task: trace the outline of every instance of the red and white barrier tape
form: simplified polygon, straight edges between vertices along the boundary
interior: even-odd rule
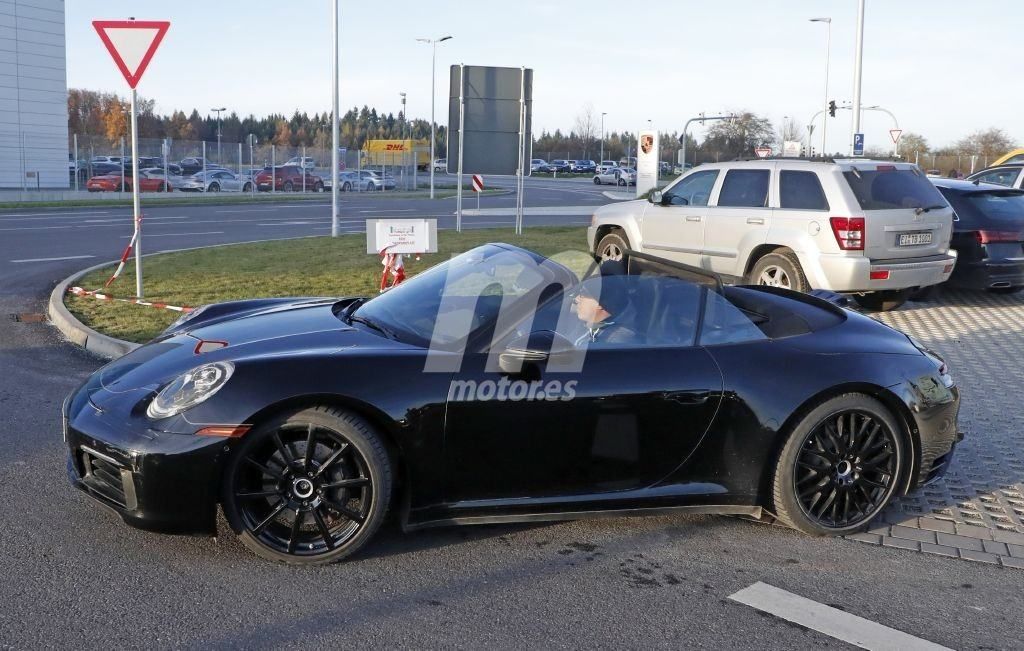
[[[146,301],[135,298],[117,298],[101,292],[85,290],[80,287],[69,287],[68,293],[76,296],[85,297],[92,297],[102,301],[120,302],[151,307],[157,309],[163,309],[186,313],[192,312],[195,308],[184,306],[174,306],[163,303]]]

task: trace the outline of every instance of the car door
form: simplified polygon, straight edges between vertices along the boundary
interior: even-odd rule
[[[705,235],[705,224],[708,202],[720,172],[718,169],[696,170],[667,188],[662,194],[662,201],[658,204],[650,204],[646,207],[640,224],[643,250],[662,257],[694,266],[700,266]]]
[[[567,356],[553,355],[545,362],[524,364],[520,373],[506,373],[494,367],[493,356],[517,341],[518,331],[485,350],[465,357],[449,391],[445,429],[446,500],[454,503],[543,497],[555,502],[582,496],[642,489],[658,483],[678,468],[700,443],[718,410],[723,383],[721,373],[707,350],[695,345],[696,325],[705,290],[677,279],[668,279],[674,288],[654,287],[665,279],[630,275],[630,281],[648,286],[632,307],[636,330],[645,336],[626,341],[590,341],[588,332],[560,297],[541,308],[527,331],[540,332],[551,327],[574,347]],[[679,327],[664,323],[665,318],[687,325]],[[647,333],[662,333],[649,339]]]
[[[715,197],[708,209],[701,263],[702,267],[727,276],[742,277],[746,260],[740,260],[740,251],[747,250],[766,241],[771,222],[775,198],[773,178],[777,163],[765,162],[726,170]]]

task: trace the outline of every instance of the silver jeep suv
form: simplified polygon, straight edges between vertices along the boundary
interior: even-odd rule
[[[732,282],[778,286],[803,291],[817,288],[854,294],[855,299],[868,309],[891,309],[903,303],[913,291],[948,280],[957,259],[950,247],[953,210],[915,164],[857,159],[770,159],[707,164],[696,167],[651,198],[602,206],[595,213],[587,235],[591,252],[602,258],[620,259],[628,249],[648,253],[714,271]]]

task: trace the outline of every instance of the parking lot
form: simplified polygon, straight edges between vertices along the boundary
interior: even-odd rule
[[[102,643],[135,646],[144,638],[165,646],[319,647],[342,638],[361,644],[446,645],[473,638],[483,646],[687,646],[777,648],[838,645],[836,638],[761,612],[729,598],[759,581],[951,648],[1019,646],[1019,588],[1024,556],[1024,461],[1021,454],[1024,383],[1017,353],[1024,344],[1024,298],[952,291],[878,317],[922,340],[947,358],[964,396],[961,427],[967,434],[947,478],[890,506],[880,526],[851,540],[810,538],[786,529],[717,516],[670,516],[436,530],[403,536],[392,521],[378,544],[349,562],[310,571],[260,562],[240,546],[221,521],[218,539],[164,536],[132,530],[66,484],[59,412],[62,397],[103,362],[64,342],[48,324],[7,318],[0,322],[0,402],[7,416],[0,438],[9,452],[0,477],[7,491],[1,507],[6,555],[0,566],[9,581],[0,606],[0,638],[18,648]],[[1,214],[0,270],[9,281],[0,291],[3,313],[28,317],[41,312],[52,283],[79,268],[117,256],[127,229],[127,210],[100,214],[86,209]],[[152,210],[150,251],[211,243],[322,234],[329,225],[328,206],[285,206],[254,214],[230,207],[169,207]],[[586,211],[607,201],[592,185],[537,180],[532,192],[535,211],[526,224],[587,224]],[[415,200],[361,198],[344,203],[345,232],[360,236],[366,218],[428,212]],[[485,198],[483,214],[466,218],[469,226],[511,225],[511,197]],[[453,199],[431,206],[442,228],[451,227]]]

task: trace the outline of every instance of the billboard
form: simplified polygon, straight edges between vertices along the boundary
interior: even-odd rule
[[[638,139],[638,147],[636,185],[637,198],[657,186],[659,158],[659,142],[657,132],[652,130],[644,130],[639,132]]]
[[[532,155],[532,69],[497,67],[452,65],[450,71],[450,87],[447,170],[451,175],[459,172],[460,145],[464,144],[461,154],[463,174],[515,175],[521,160],[524,175],[530,175],[530,159]],[[524,132],[521,141],[520,130]]]

